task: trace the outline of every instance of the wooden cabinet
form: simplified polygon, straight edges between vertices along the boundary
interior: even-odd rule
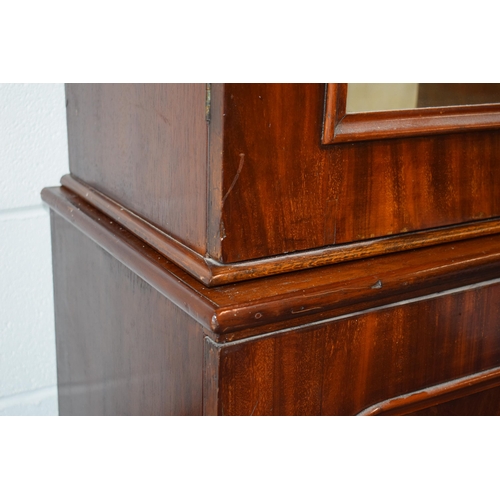
[[[345,86],[338,84],[117,84],[67,85],[67,103],[71,175],[62,178],[62,187],[44,189],[42,197],[51,206],[60,412],[66,414],[348,415],[359,414],[499,414],[500,404],[496,396],[500,385],[500,123],[498,105],[451,107],[437,114],[435,109],[345,115]]]

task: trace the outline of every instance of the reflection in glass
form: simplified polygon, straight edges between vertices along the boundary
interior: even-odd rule
[[[450,106],[483,104],[500,102],[500,84],[466,83],[389,83],[349,83],[348,87],[347,100],[347,113],[403,109]]]

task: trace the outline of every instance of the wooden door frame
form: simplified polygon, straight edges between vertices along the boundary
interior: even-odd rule
[[[347,90],[348,84],[344,83],[327,83],[325,91],[325,106],[322,141],[323,145],[339,143],[380,139],[415,136],[500,128],[500,104],[467,105],[399,110],[352,113],[346,113]]]

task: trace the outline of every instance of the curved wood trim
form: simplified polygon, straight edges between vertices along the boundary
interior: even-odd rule
[[[171,263],[152,249],[144,249],[145,245],[141,245],[139,239],[124,230],[109,218],[98,212],[95,208],[81,200],[78,196],[64,188],[44,188],[42,192],[42,199],[58,214],[76,227],[115,258],[134,272],[141,278],[192,317],[208,330],[212,330],[216,305],[206,297],[190,287],[177,276],[169,271],[169,266],[174,267]],[[141,246],[144,251],[138,251]]]
[[[340,83],[334,84],[330,83],[326,85],[325,106],[325,116],[324,118],[322,144],[331,144],[339,141],[335,141],[336,129],[338,125],[344,118],[346,114],[347,92],[348,84],[344,83]]]
[[[403,415],[417,411],[443,403],[490,389],[495,387],[500,386],[500,367],[495,368],[440,384],[421,390],[383,401],[369,407],[358,414],[364,416],[387,415]]]
[[[211,281],[212,274],[205,258],[141,217],[85,183],[68,174],[61,178],[62,185],[78,195],[87,202],[125,227],[135,235],[141,239],[205,284]]]
[[[60,182],[67,188],[127,229],[202,283],[210,287],[233,283],[257,278],[330,265],[385,254],[403,251],[445,243],[500,233],[500,218],[402,234],[358,242],[315,249],[231,264],[222,264],[208,257],[204,257],[176,240],[160,229],[83,182],[69,175],[64,175]]]
[[[347,84],[338,84],[328,83],[326,87],[326,101],[322,141],[324,145],[347,142],[438,134],[500,128],[500,104],[493,104],[426,108],[346,114]]]
[[[443,245],[435,252],[420,249],[408,253],[404,259],[397,255],[387,255],[368,260],[354,261],[324,269],[312,269],[291,275],[276,276],[257,282],[244,282],[227,286],[208,288],[171,262],[160,253],[71,191],[63,188],[47,188],[42,191],[42,199],[56,212],[201,324],[219,342],[250,337],[260,333],[301,325],[307,322],[330,320],[345,314],[353,314],[377,307],[390,307],[402,301],[421,300],[436,292],[454,293],[461,287],[500,279],[500,235]]]

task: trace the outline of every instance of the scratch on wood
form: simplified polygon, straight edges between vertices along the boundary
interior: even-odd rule
[[[163,115],[163,114],[156,110],[156,112],[163,121],[165,124],[170,125],[170,121],[168,120],[166,116]]]
[[[335,214],[334,231],[333,244],[337,243],[336,242],[337,221],[338,207],[338,196],[336,199]]]
[[[226,238],[225,227],[223,220],[221,220],[220,223],[219,228],[220,240],[222,241]]]
[[[238,169],[236,174],[227,192],[224,196],[222,200],[222,206],[223,206],[228,196],[234,187],[238,179],[243,167],[244,163],[245,154],[244,153],[240,153],[240,160]]]
[[[260,400],[260,397],[259,397],[254,406],[250,415],[251,416],[253,416],[255,410]]]
[[[302,307],[298,310],[291,310],[291,313],[294,314],[303,313],[308,312],[314,310],[321,309],[321,307],[314,307],[307,309],[306,309]]]

